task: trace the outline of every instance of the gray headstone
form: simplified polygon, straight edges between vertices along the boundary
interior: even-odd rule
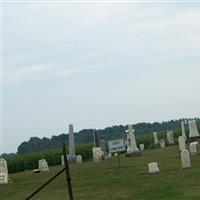
[[[190,158],[189,151],[185,149],[185,151],[184,149],[181,153],[181,160],[183,170],[185,168],[190,168],[191,166]]]
[[[179,136],[178,140],[179,146],[179,150],[182,151],[182,150],[186,149],[185,137],[183,136]]]
[[[75,156],[75,146],[74,137],[73,126],[71,123],[69,126],[69,156]]]
[[[106,143],[104,139],[102,139],[100,140],[100,144],[101,150],[105,153],[107,153],[106,148]]]
[[[141,144],[139,145],[140,151],[144,151],[145,149],[144,144]]]
[[[8,182],[8,174],[7,161],[5,159],[1,158],[0,159],[0,184],[7,184]]]
[[[49,169],[47,161],[44,159],[42,159],[38,161],[39,169],[42,171],[49,171]]]
[[[77,164],[82,164],[83,160],[82,161],[82,157],[83,156],[79,155],[77,157]]]
[[[185,131],[184,121],[181,121],[181,123],[182,135],[185,139],[186,141],[187,139],[187,137]]]
[[[127,154],[130,154],[135,152],[139,152],[139,150],[137,146],[135,137],[134,132],[134,128],[133,130],[132,125],[128,125],[128,130],[126,131],[127,133]]]
[[[188,121],[189,127],[189,138],[195,137],[199,137],[200,135],[199,135],[197,127],[196,122],[195,120],[190,120]]]
[[[99,142],[97,132],[95,129],[93,133],[94,139],[94,145],[95,147],[99,147]]]
[[[162,139],[161,138],[160,144],[161,148],[165,148],[165,141]]]
[[[156,162],[150,162],[152,163],[148,163],[149,171],[150,174],[156,173],[160,172],[159,171],[158,163]]]
[[[157,132],[153,132],[154,144],[155,145],[159,145],[160,143],[158,139]]]
[[[93,153],[93,160],[94,162],[98,162],[102,161],[102,152],[100,147],[95,147],[92,149]]]
[[[64,156],[62,154],[61,159],[61,165],[64,166],[65,165],[64,162]]]
[[[167,136],[168,144],[172,145],[173,144],[175,143],[173,133],[173,131],[167,131]]]
[[[190,147],[190,153],[192,156],[197,155],[197,146],[198,142],[194,142],[190,143],[189,149]]]

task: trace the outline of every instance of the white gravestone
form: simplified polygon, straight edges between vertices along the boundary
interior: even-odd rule
[[[190,150],[190,153],[192,156],[197,155],[197,146],[198,142],[192,142],[194,143],[190,143],[190,148],[189,146]]]
[[[111,158],[112,156],[112,154],[110,153],[108,153],[108,158]]]
[[[1,158],[0,159],[0,184],[7,184],[8,182],[8,174],[7,161],[5,159]]]
[[[161,148],[165,148],[165,141],[162,139],[161,138],[160,144]]]
[[[198,137],[200,136],[198,132],[197,125],[196,126],[196,121],[194,120],[190,120],[188,121],[189,127],[189,138]]]
[[[75,145],[74,138],[73,125],[71,124],[69,124],[69,156],[75,156]]]
[[[127,154],[130,154],[135,152],[139,152],[139,150],[137,146],[135,137],[134,132],[134,128],[133,130],[132,125],[128,125],[128,130],[126,131],[127,133]]]
[[[47,161],[45,159],[41,159],[41,161],[40,159],[38,165],[39,163],[39,167],[40,171],[49,171],[49,169]]]
[[[172,145],[173,144],[175,143],[173,133],[173,131],[167,131],[167,136],[168,144]]]
[[[103,152],[102,152],[100,147],[93,147],[92,151],[93,149],[93,160],[94,162],[98,162],[102,161],[102,156]]]
[[[141,144],[139,145],[140,151],[144,151],[145,149],[144,144]]]
[[[185,139],[186,141],[187,139],[187,137],[185,131],[184,121],[181,121],[181,123],[182,135]]]
[[[65,165],[64,162],[64,156],[62,154],[61,159],[61,165],[64,166]]]
[[[183,136],[179,136],[178,140],[179,146],[179,151],[185,150],[186,148],[185,137]]]
[[[154,144],[154,145],[158,145],[156,146],[160,145],[160,143],[158,139],[157,132],[153,132]]]
[[[150,162],[152,163],[148,163],[149,171],[150,174],[156,173],[160,172],[159,171],[158,163],[156,162]]]
[[[99,142],[99,144],[101,148],[101,149],[104,153],[105,157],[107,157],[106,143],[107,142],[103,139],[102,138]]]
[[[73,125],[71,124],[69,124],[69,155],[68,157],[69,163],[76,163],[77,157],[76,159],[75,150],[75,145],[74,136]]]
[[[79,155],[75,158],[77,158],[77,164],[82,164],[83,160],[82,161],[82,157],[83,156]]]
[[[181,153],[181,160],[183,170],[185,168],[190,168],[191,166],[190,158],[189,151],[185,149],[185,151],[184,149]]]
[[[64,156],[62,154],[61,159],[61,165],[64,166],[65,165],[64,160]],[[68,154],[67,157],[67,159],[70,163],[72,161],[72,156],[71,158]],[[72,163],[76,163],[76,159],[75,161]],[[76,157],[73,157],[75,160],[75,158],[78,159]]]

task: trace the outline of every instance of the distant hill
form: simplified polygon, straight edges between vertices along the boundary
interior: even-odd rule
[[[44,138],[32,137],[27,141],[23,142],[19,145],[17,154],[22,154],[34,152],[37,152],[50,149],[60,148],[63,141],[68,142],[68,134],[63,134],[55,136],[55,135],[50,138],[42,137]],[[133,126],[135,130],[136,135],[139,134],[146,134],[154,132],[152,131],[162,132],[167,130],[180,129],[181,125],[181,121],[184,119],[180,119],[178,120],[173,120],[165,122],[157,123],[159,122],[149,123],[142,122],[134,125]],[[121,138],[125,136],[125,130],[127,130],[127,126],[119,125],[118,126],[114,126],[105,128],[106,129],[97,130],[97,132],[99,139],[103,137],[106,141],[111,140]],[[93,129],[84,129],[74,134],[76,135],[75,136],[75,142],[76,144],[87,143],[93,143]],[[199,126],[200,124],[200,119],[198,118],[197,117],[196,121]]]

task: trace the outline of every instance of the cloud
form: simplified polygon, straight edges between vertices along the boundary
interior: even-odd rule
[[[50,68],[51,67],[41,64],[37,65],[35,65],[24,68],[18,68],[13,70],[7,71],[6,76],[8,82],[10,82],[11,80],[11,82],[24,79],[29,79],[31,77],[37,76],[39,74],[43,74],[49,70]]]
[[[56,68],[55,66],[51,66],[43,64],[37,64],[39,65],[28,66],[30,67],[16,69],[7,71],[6,74],[5,78],[6,84],[7,86],[19,83],[21,83],[21,84],[26,82],[42,80],[46,80],[54,78],[70,76],[72,74],[78,72],[78,69],[70,69]]]

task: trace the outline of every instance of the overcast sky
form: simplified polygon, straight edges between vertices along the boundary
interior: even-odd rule
[[[32,136],[43,137],[49,137],[68,131],[68,124],[73,122],[75,131],[87,128],[104,128],[109,126],[129,123],[163,121],[185,117],[199,117],[200,93],[199,94],[200,77],[200,5],[184,5],[180,3],[168,4],[155,4],[147,3],[142,5],[131,3],[44,3],[33,4],[29,3],[5,3],[3,9],[3,125],[3,152],[16,152],[19,144]]]

